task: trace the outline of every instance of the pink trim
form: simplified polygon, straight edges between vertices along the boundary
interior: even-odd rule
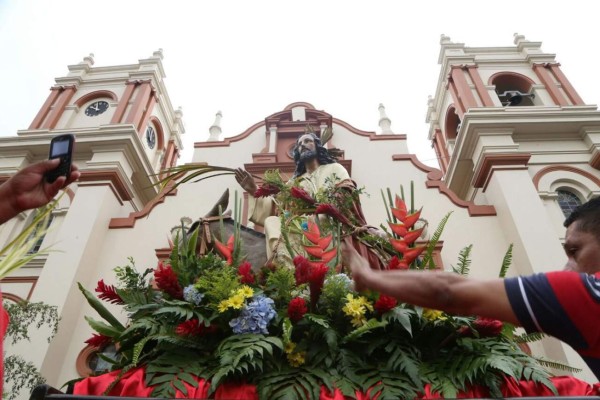
[[[445,138],[440,129],[436,129],[434,137],[434,143],[436,147],[436,151],[441,169],[444,174],[446,173],[448,167],[450,156],[448,152],[447,146]]]
[[[465,113],[465,110],[460,97],[459,97],[456,86],[452,78],[450,76],[448,79],[448,88],[450,93],[453,100],[454,105],[458,113],[459,119],[460,117],[461,121]]]
[[[556,171],[563,171],[572,172],[585,177],[589,179],[595,183],[600,188],[600,179],[596,176],[588,172],[575,167],[570,166],[566,165],[552,165],[544,168],[537,172],[533,178],[533,182],[536,189],[539,189],[539,183],[542,177],[549,173]]]
[[[560,68],[560,63],[554,63],[550,64],[550,68],[554,75],[556,79],[561,85],[573,105],[585,105],[584,101],[578,94],[575,89]]]
[[[136,82],[127,82],[125,91],[116,109],[111,121],[111,124],[117,124],[121,122],[130,100],[132,96],[134,90],[136,86]]]
[[[134,195],[130,191],[117,172],[112,170],[83,170],[77,184],[81,186],[87,186],[110,185],[111,188],[120,202],[132,200]]]
[[[558,105],[563,106],[569,105],[567,101],[563,95],[558,88],[556,84],[552,79],[549,70],[549,64],[545,63],[543,64],[534,64],[533,67],[534,72],[536,73],[546,88],[554,102]]]
[[[38,276],[9,276],[11,277],[6,277],[1,280],[0,281],[5,284],[16,283],[26,283],[31,284],[27,295],[26,300],[30,300],[39,278]],[[21,297],[13,294],[3,293],[2,292],[2,296],[10,298],[12,297],[16,298],[21,299]]]
[[[137,89],[136,88],[137,95],[125,121],[125,123],[132,124],[138,128],[140,122],[143,115],[144,108],[147,104],[152,91],[151,85],[149,81],[146,81],[141,83]]]
[[[465,110],[465,112],[472,108],[478,107],[478,104],[464,75],[466,67],[460,66],[452,66],[451,70],[451,74],[452,78],[457,86],[458,95],[461,100]]]
[[[531,90],[531,86],[536,84],[536,82],[530,78],[524,75],[517,73],[509,71],[501,71],[491,75],[488,79],[488,85],[495,85],[494,81],[501,76],[509,76],[518,80],[525,81],[529,84],[528,87],[519,87],[520,90],[527,91]]]
[[[163,190],[153,199],[146,204],[144,208],[140,211],[135,212],[131,212],[128,217],[119,217],[111,219],[109,225],[109,229],[115,229],[130,228],[134,227],[136,220],[149,215],[153,208],[160,204],[164,202],[166,196],[175,196],[177,193],[177,189],[171,191],[172,185],[168,186]]]
[[[284,111],[289,111],[293,109],[294,108],[301,107],[305,107],[303,108],[314,110],[315,108],[312,104],[305,102],[295,102],[290,104],[284,108]]]
[[[51,92],[45,102],[32,122],[29,127],[30,130],[35,129],[39,129],[43,122],[46,118],[50,111],[52,105],[56,100],[62,90],[60,87],[51,87]]]
[[[477,205],[472,202],[468,202],[461,199],[451,190],[446,185],[442,180],[443,175],[440,170],[427,166],[421,163],[414,154],[397,154],[392,156],[393,161],[410,161],[415,167],[424,172],[427,172],[427,180],[425,183],[427,188],[437,188],[439,192],[443,194],[454,204],[459,207],[467,209],[470,216],[474,217],[481,216],[495,216],[496,212],[495,207],[491,205]]]
[[[231,143],[239,141],[249,136],[253,132],[261,126],[265,126],[265,122],[258,122],[240,134],[234,137],[226,138],[222,141],[202,142],[194,142],[194,148],[222,147],[228,147]]]
[[[161,167],[161,169],[164,169],[169,167],[173,164],[172,159],[173,161],[175,147],[174,140],[169,140],[165,154]],[[162,179],[162,175],[161,173],[161,177]]]
[[[42,128],[54,129],[59,120],[63,113],[65,108],[75,93],[77,89],[75,86],[67,86],[69,87],[64,87],[55,103],[55,105],[49,116],[47,121],[43,124]]]
[[[157,98],[155,92],[153,91],[149,98],[145,108],[143,116],[138,127],[137,126],[138,131],[146,132],[145,131],[145,129],[148,123],[148,121],[152,119],[152,114],[151,116],[155,103],[156,105]],[[154,118],[155,120],[159,120],[155,117]]]
[[[478,66],[467,66],[469,75],[475,86],[478,95],[481,102],[484,107],[493,107],[494,105],[493,101],[488,91],[485,87],[482,80],[480,75],[478,72]]]
[[[77,106],[81,107],[89,101],[93,100],[97,98],[104,98],[108,97],[113,101],[118,101],[118,98],[114,92],[106,90],[98,90],[100,91],[95,91],[82,96],[73,103]]]

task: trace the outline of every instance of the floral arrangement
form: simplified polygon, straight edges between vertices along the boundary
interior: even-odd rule
[[[532,380],[553,388],[548,373],[537,360],[521,350],[516,342],[528,338],[515,336],[514,328],[498,321],[475,317],[456,317],[442,312],[399,303],[393,298],[373,292],[361,293],[354,291],[351,277],[342,271],[338,250],[344,227],[353,224],[342,211],[346,200],[332,187],[312,197],[296,186],[281,183],[272,174],[264,180],[272,187],[269,194],[277,193],[281,209],[295,214],[287,226],[300,236],[298,247],[293,248],[293,265],[271,265],[256,272],[243,256],[242,244],[236,231],[226,243],[216,242],[215,251],[203,256],[196,255],[197,230],[190,234],[183,233],[167,262],[159,262],[157,268],[138,272],[133,261],[116,269],[116,285],[110,285],[100,280],[94,294],[80,285],[81,291],[104,321],[86,318],[96,333],[86,343],[99,347],[118,342],[118,358],[110,361],[122,374],[135,367],[145,367],[146,385],[153,387],[153,397],[175,397],[176,390],[186,394],[184,382],[196,387],[198,378],[210,381],[212,392],[224,382],[244,382],[254,384],[261,399],[293,399],[318,398],[322,387],[339,390],[351,399],[359,392],[368,392],[381,398],[413,398],[423,392],[425,385],[449,398],[473,385],[487,385],[492,396],[499,397],[503,377]],[[421,212],[408,207],[401,197],[386,201],[389,216],[387,238],[382,245],[393,254],[388,263],[388,269],[435,268],[431,254],[449,216],[443,219],[429,243],[416,245],[422,231],[414,228]],[[129,318],[125,326],[107,310],[100,300],[122,305]],[[468,273],[470,246],[461,253],[456,273]],[[511,262],[509,252],[501,270]],[[326,212],[319,206],[330,205]]]

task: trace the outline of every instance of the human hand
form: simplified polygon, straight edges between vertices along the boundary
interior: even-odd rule
[[[257,186],[255,181],[251,174],[247,171],[241,168],[237,168],[235,171],[235,179],[245,191],[252,195],[256,192]]]
[[[342,242],[342,263],[350,269],[354,285],[356,291],[363,291],[369,288],[369,278],[374,272],[370,267],[368,261],[358,253],[356,249],[351,245],[345,242]]]
[[[58,191],[79,178],[80,172],[75,164],[71,166],[71,172],[68,178],[64,176],[60,176],[52,183],[48,183],[45,178],[45,174],[59,166],[60,159],[53,159],[36,163],[28,166],[22,169],[0,186],[0,197],[4,201],[0,206],[0,223],[12,218],[20,212],[30,209],[42,206],[48,203],[57,195]]]

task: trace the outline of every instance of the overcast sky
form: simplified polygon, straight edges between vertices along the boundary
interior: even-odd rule
[[[224,1],[162,1],[0,0],[0,117],[0,136],[16,135],[17,130],[27,128],[48,95],[55,78],[68,74],[67,65],[79,63],[88,53],[95,53],[96,66],[129,64],[148,57],[159,48],[163,48],[167,87],[174,107],[183,107],[185,127],[183,162],[190,161],[194,142],[206,140],[217,110],[223,112],[222,127],[225,136],[237,135],[253,124],[293,102],[306,101],[362,130],[378,131],[378,103],[384,103],[394,132],[408,135],[409,151],[428,164],[435,165],[434,154],[427,139],[428,127],[425,122],[427,96],[434,95],[439,69],[438,60],[440,34],[471,47],[513,45],[513,33],[518,32],[531,41],[541,41],[545,52],[556,54],[563,70],[587,104],[600,104],[600,90],[597,12],[592,1],[420,1],[416,2],[332,0],[304,1]]]

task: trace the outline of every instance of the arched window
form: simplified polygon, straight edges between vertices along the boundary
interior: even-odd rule
[[[531,79],[519,74],[510,72],[500,72],[490,77],[490,83],[494,85],[497,94],[502,105],[507,107],[522,106],[534,106],[535,95],[533,92],[532,87],[534,83]]]
[[[566,190],[557,190],[558,197],[557,201],[566,219],[575,209],[582,204],[581,200],[577,196],[571,192]]]

